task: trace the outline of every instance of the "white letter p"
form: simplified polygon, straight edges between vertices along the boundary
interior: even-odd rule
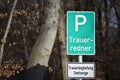
[[[84,25],[86,22],[86,17],[83,15],[77,15],[76,14],[75,19],[76,24],[74,25],[76,25],[75,30],[76,31],[78,31],[78,25]],[[78,20],[79,18],[83,18],[83,22],[78,22]]]

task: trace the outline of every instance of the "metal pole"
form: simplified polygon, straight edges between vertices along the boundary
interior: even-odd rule
[[[83,62],[82,57],[82,55],[80,55],[78,56],[78,60],[81,64]],[[83,79],[78,79],[81,80]]]

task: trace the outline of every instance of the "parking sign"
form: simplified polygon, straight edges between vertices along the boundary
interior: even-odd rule
[[[67,54],[70,55],[94,55],[95,53],[95,13],[92,11],[68,11],[67,14]]]

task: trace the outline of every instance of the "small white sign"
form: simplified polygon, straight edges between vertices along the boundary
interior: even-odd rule
[[[67,66],[67,77],[70,78],[75,78],[88,79],[94,79],[95,77],[95,63],[93,62],[89,62],[91,63],[68,63]]]

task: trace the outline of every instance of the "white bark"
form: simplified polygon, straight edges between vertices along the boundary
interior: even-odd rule
[[[28,64],[28,65],[27,69],[28,68],[35,66],[37,64],[43,65],[43,66],[47,67],[48,65],[49,57],[50,57],[53,46],[55,40],[58,24],[59,14],[60,4],[60,0],[46,0],[45,5],[44,17],[45,19],[45,24],[41,26],[40,33],[38,39],[35,44],[30,56]]]

